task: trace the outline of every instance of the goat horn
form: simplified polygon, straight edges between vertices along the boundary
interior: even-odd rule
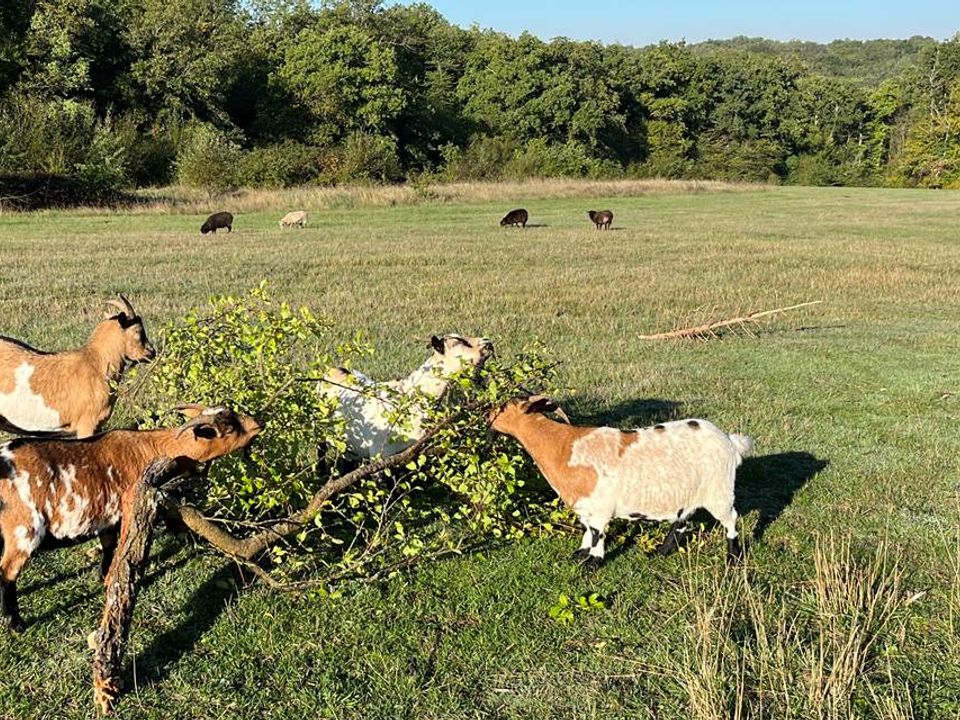
[[[185,431],[194,427],[205,425],[209,425],[215,429],[218,437],[222,436],[221,435],[220,429],[215,425],[209,422],[211,416],[207,413],[201,412],[180,426],[175,436],[175,438],[179,439]]]
[[[123,294],[119,295],[119,300],[113,299],[106,301],[106,304],[117,308],[121,313],[125,314],[129,317],[132,318],[136,317],[136,313],[128,299]]]
[[[562,419],[567,425],[572,425],[572,423],[567,415],[563,409],[558,406],[553,412]]]

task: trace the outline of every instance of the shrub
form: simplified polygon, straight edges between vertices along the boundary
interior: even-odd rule
[[[288,187],[307,184],[321,177],[324,170],[324,152],[319,148],[291,141],[287,141],[278,144],[255,148],[244,155],[240,163],[238,178],[241,185],[249,187],[267,187],[271,188]]]
[[[208,125],[198,124],[187,129],[178,150],[176,164],[178,182],[185,186],[214,190],[228,189],[236,186],[238,179],[238,167],[242,153],[240,146],[233,142],[223,133]]]
[[[505,174],[506,168],[520,148],[515,142],[505,138],[477,135],[472,138],[465,149],[451,144],[444,147],[441,151],[443,159],[442,177],[449,181],[459,181],[489,179],[499,179]]]
[[[133,400],[135,415],[145,417],[160,410],[155,422],[166,424],[175,421],[167,409],[182,401],[225,405],[263,415],[268,425],[247,454],[233,454],[212,464],[203,489],[193,498],[207,515],[221,519],[238,534],[259,521],[283,518],[302,508],[329,477],[331,465],[345,449],[344,428],[312,384],[301,379],[318,376],[331,364],[350,364],[370,349],[357,337],[334,348],[331,325],[315,317],[309,310],[273,301],[263,284],[245,297],[214,297],[205,311],[196,311],[159,332],[162,350],[156,363],[133,374],[146,373]],[[482,411],[461,414],[439,431],[432,444],[435,452],[421,455],[407,465],[370,476],[329,499],[312,525],[303,528],[292,544],[275,546],[272,557],[278,574],[312,572],[321,579],[382,573],[421,558],[451,552],[490,537],[513,537],[535,531],[550,531],[560,516],[555,501],[527,500],[528,480],[535,475],[532,463],[512,440],[490,433]],[[456,379],[451,397],[461,403],[499,403],[521,385],[542,386],[552,383],[552,368],[535,348],[510,364],[491,359],[478,382],[468,373]],[[428,422],[437,423],[451,414],[449,403],[436,406]],[[332,450],[318,463],[317,446]]]
[[[614,161],[600,159],[592,156],[588,148],[573,141],[562,144],[550,144],[541,138],[528,143],[508,164],[508,174],[518,177],[538,176],[543,177],[576,177],[609,178],[622,175],[622,168]]]
[[[330,179],[338,183],[365,182],[394,182],[402,179],[402,172],[397,152],[397,144],[395,138],[356,132],[348,136],[345,143],[336,151],[336,159],[329,172]]]
[[[699,158],[696,165],[698,175],[705,178],[740,181],[778,183],[786,171],[783,150],[777,143],[762,139],[738,141],[715,135],[704,138],[699,147]]]

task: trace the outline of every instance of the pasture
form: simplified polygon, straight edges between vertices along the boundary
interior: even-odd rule
[[[317,210],[306,197],[275,195],[278,205],[149,207],[127,212],[50,212],[0,215],[0,332],[49,350],[81,343],[112,293],[124,291],[144,316],[148,331],[221,293],[242,293],[267,278],[274,297],[308,305],[337,324],[344,337],[361,328],[379,350],[362,368],[376,377],[404,374],[423,359],[425,338],[440,331],[489,336],[506,355],[536,337],[561,364],[561,380],[575,392],[559,398],[574,422],[637,426],[679,417],[702,417],[756,439],[757,452],[740,470],[737,495],[748,560],[732,571],[723,565],[723,530],[708,523],[686,554],[645,558],[631,526],[612,526],[606,566],[587,574],[570,558],[580,535],[491,545],[476,553],[423,565],[388,581],[343,586],[337,598],[234,589],[226,563],[161,532],[135,618],[120,717],[538,718],[955,717],[960,710],[960,432],[960,195],[946,192],[839,188],[620,187],[590,184],[577,193],[524,186],[414,202],[339,201]],[[86,718],[92,713],[87,635],[99,619],[103,596],[94,561],[77,548],[41,554],[21,578],[21,609],[29,627],[22,637],[0,633],[0,718]],[[704,341],[641,341],[636,336],[685,324],[814,300],[826,302],[742,332]],[[234,233],[199,234],[208,210],[234,211]],[[279,217],[300,206],[311,212],[307,229],[278,229]],[[500,228],[497,221],[514,206],[530,211],[528,229]],[[595,231],[585,210],[609,208],[615,216],[611,231]],[[566,610],[561,600],[598,593],[602,605]]]

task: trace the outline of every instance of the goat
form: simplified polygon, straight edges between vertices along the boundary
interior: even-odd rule
[[[448,334],[441,337],[432,336],[430,342],[433,353],[423,364],[402,380],[378,383],[359,372],[337,367],[328,371],[319,387],[320,394],[338,401],[337,413],[345,420],[348,453],[356,458],[371,458],[378,455],[389,456],[401,452],[422,437],[425,431],[422,426],[427,414],[429,401],[439,399],[445,392],[451,377],[464,366],[472,366],[479,369],[493,353],[493,345],[489,339]],[[404,403],[398,419],[398,400]]]
[[[306,226],[308,218],[306,211],[293,211],[286,214],[279,222],[280,228],[283,228],[291,226],[296,226],[303,229]]]
[[[93,435],[111,415],[116,398],[114,384],[120,380],[126,363],[146,361],[155,358],[155,350],[148,341],[142,320],[125,297],[121,294],[118,301],[107,301],[118,308],[119,312],[107,315],[96,327],[85,345],[77,350],[55,353],[43,352],[11,338],[0,337],[0,429],[20,434],[53,433],[81,438]]]
[[[579,517],[586,529],[576,557],[599,565],[604,557],[604,533],[612,517],[634,520],[672,521],[672,525],[658,552],[664,556],[673,551],[690,515],[699,508],[704,508],[726,528],[728,561],[737,561],[742,555],[736,527],[737,513],[734,506],[735,473],[742,460],[753,452],[753,441],[744,435],[728,435],[707,420],[686,419],[628,431],[607,427],[578,427],[551,420],[542,413],[560,410],[551,399],[539,395],[510,401],[502,408],[489,411],[492,429],[516,438],[530,454],[554,491]]]
[[[511,210],[500,220],[500,226],[510,225],[515,226],[519,225],[525,228],[528,218],[528,213],[524,208]]]
[[[0,445],[0,537],[3,549],[0,559],[0,622],[17,631],[25,628],[18,607],[16,581],[25,564],[46,538],[45,546],[70,545],[98,535],[103,546],[102,575],[107,579],[123,518],[131,509],[135,487],[148,465],[159,456],[174,459],[180,472],[248,446],[264,426],[258,419],[220,407],[181,404],[177,409],[189,420],[178,428],[151,430],[115,430],[85,440],[15,439]]]
[[[202,235],[212,231],[215,234],[218,229],[225,228],[232,233],[233,216],[230,212],[221,211],[210,215],[201,226],[200,231]]]
[[[613,213],[608,210],[596,211],[592,210],[588,210],[587,213],[589,217],[594,223],[597,230],[604,229],[609,229],[613,219]]]

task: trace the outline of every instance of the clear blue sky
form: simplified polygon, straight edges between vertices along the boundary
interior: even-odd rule
[[[456,25],[467,27],[474,23],[516,36],[526,30],[544,39],[561,36],[643,46],[663,40],[695,42],[744,35],[783,40],[798,39],[822,42],[838,39],[906,38],[915,35],[926,35],[943,40],[960,31],[960,0],[808,0],[801,2],[784,2],[777,0],[634,0],[531,0],[485,0],[481,2],[458,0],[427,0],[430,4]]]

